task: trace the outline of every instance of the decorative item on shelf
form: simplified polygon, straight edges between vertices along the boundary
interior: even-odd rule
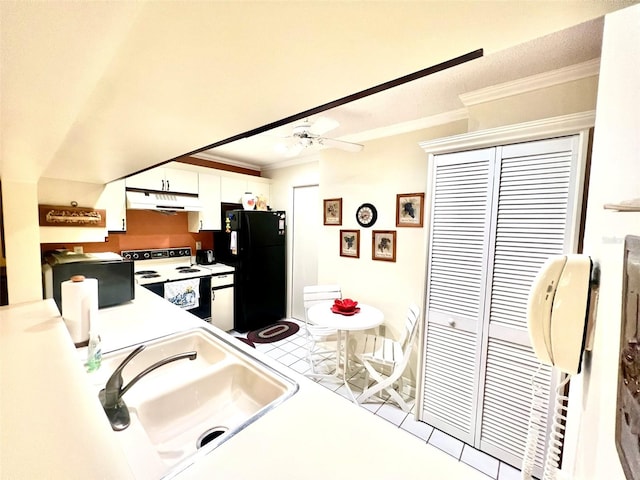
[[[605,209],[617,211],[622,212],[640,212],[640,198],[635,198],[637,199],[633,199],[619,202],[620,203],[609,203],[604,205]]]
[[[335,198],[331,199],[323,199],[323,215],[324,225],[342,225],[342,198]]]
[[[256,210],[264,211],[268,211],[266,199],[263,195],[257,195],[256,202]]]
[[[245,192],[242,196],[242,204],[244,209],[247,210],[253,210],[255,209],[256,201],[256,196],[250,192]]]
[[[355,258],[359,258],[360,232],[359,230],[340,230],[340,256],[350,257]]]
[[[372,231],[372,259],[377,260],[395,262],[396,260],[396,231]]]
[[[358,207],[356,214],[356,219],[359,225],[366,228],[374,225],[377,219],[377,209],[373,204],[369,203],[365,203]]]
[[[71,202],[71,207],[48,205],[38,205],[39,213],[39,226],[84,227],[89,227],[106,228],[106,210],[82,207],[78,207],[76,202]]]
[[[424,209],[424,193],[413,193],[409,194],[397,194],[396,209],[396,227],[423,227]]]

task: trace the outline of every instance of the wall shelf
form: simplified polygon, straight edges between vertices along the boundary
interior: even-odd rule
[[[621,212],[640,212],[640,198],[631,200],[624,201],[617,203],[610,203],[604,204],[604,209],[611,210]]]

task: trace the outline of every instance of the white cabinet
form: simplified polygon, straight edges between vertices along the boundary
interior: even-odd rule
[[[241,203],[243,193],[250,192],[256,195],[262,195],[269,205],[270,185],[269,180],[251,176],[240,175],[236,176],[221,176],[221,202]]]
[[[241,203],[241,197],[247,190],[247,182],[245,178],[239,176],[237,177],[233,177],[221,176],[221,202]]]
[[[181,193],[198,194],[198,175],[196,172],[164,167],[157,167],[131,176],[126,179],[126,188],[137,188],[147,190],[165,191],[170,192]]]
[[[106,210],[106,226],[108,231],[115,232],[122,232],[126,231],[126,207],[125,184],[125,180],[121,179],[106,184],[96,204],[96,208]]]
[[[202,230],[221,230],[220,180],[220,176],[203,173],[198,173],[198,180],[199,199],[202,206],[202,211],[196,212],[188,212],[189,231],[196,233]]]
[[[263,196],[268,204],[270,199],[270,183],[264,180],[260,181],[249,179],[247,182],[247,191],[252,193],[257,196]]]

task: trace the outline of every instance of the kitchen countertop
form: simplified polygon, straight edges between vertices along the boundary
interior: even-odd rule
[[[135,478],[108,422],[82,364],[87,349],[75,349],[53,299],[0,308],[0,477],[15,479],[50,478],[80,479],[99,478],[127,479]],[[221,478],[226,479],[322,479],[326,478],[409,479],[487,479],[484,475],[386,421],[379,418],[241,342],[237,342],[240,349],[260,359],[298,382],[301,388],[295,395],[215,449],[179,475],[179,479]],[[144,288],[136,286],[136,300],[120,306],[99,310],[104,353],[182,330],[204,325],[218,336],[227,334],[158,297]]]
[[[212,275],[216,275],[229,273],[233,273],[235,269],[234,267],[221,263],[214,263],[216,264],[202,265],[199,264],[196,266],[205,268],[212,271]]]

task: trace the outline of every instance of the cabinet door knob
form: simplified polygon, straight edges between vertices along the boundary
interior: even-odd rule
[[[203,228],[203,222],[204,221],[200,220],[200,230],[204,229]]]
[[[161,190],[164,191],[165,191],[165,180],[163,179],[161,180],[162,184]]]
[[[212,290],[212,302],[215,301],[215,295],[216,297],[215,293],[215,290]]]
[[[170,184],[168,178],[166,181],[166,186],[167,186],[166,190],[169,191],[170,189]]]
[[[455,328],[456,322],[453,320],[449,320],[449,322],[448,323],[450,327]]]
[[[126,230],[125,225],[125,218],[123,218],[122,221],[122,230]]]

